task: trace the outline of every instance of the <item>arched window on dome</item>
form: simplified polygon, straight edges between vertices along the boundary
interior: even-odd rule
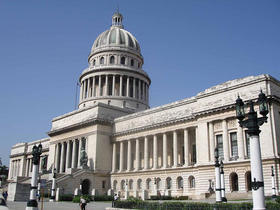
[[[96,62],[96,60],[94,58],[92,65],[95,66]]]
[[[135,60],[131,59],[131,66],[134,66],[134,61]]]
[[[121,64],[124,65],[125,65],[125,62],[126,58],[125,57],[121,57]]]
[[[100,60],[100,64],[104,64],[104,57],[101,57]]]
[[[138,63],[138,68],[140,68],[140,63]]]
[[[110,64],[115,64],[115,58],[116,57],[112,56],[110,58]]]

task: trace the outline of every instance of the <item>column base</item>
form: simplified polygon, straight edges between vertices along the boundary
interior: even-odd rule
[[[34,199],[30,200],[27,202],[27,205],[26,210],[38,210],[38,204],[36,200]]]

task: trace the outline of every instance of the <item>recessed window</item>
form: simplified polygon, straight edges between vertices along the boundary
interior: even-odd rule
[[[110,64],[115,64],[115,58],[116,57],[112,56],[110,58]]]
[[[126,58],[125,57],[121,57],[121,64],[124,65],[125,63]]]
[[[95,58],[93,61],[93,66],[95,66],[96,62]]]
[[[106,183],[106,181],[102,181],[102,187],[104,190]]]
[[[238,152],[237,139],[237,133],[235,132],[231,133],[230,133],[231,149],[231,153],[232,157],[236,157],[238,156]]]
[[[138,68],[140,68],[140,63],[138,63]]]
[[[104,57],[101,57],[100,60],[100,64],[104,64]]]
[[[134,66],[134,60],[132,58],[131,62],[131,66]]]
[[[223,136],[221,135],[216,135],[216,144],[218,148],[218,153],[220,158],[224,158],[223,147]]]

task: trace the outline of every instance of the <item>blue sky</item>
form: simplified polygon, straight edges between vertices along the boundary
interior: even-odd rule
[[[144,62],[143,68],[150,75],[152,82],[150,93],[151,108],[157,106],[192,96],[205,89],[226,81],[251,75],[269,74],[280,80],[280,0],[183,0],[179,1],[147,0],[101,0],[87,0],[9,1],[0,0],[0,94],[2,103],[0,105],[0,138],[1,142],[0,153],[4,163],[7,164],[11,146],[18,142],[25,142],[46,137],[46,132],[50,130],[52,118],[73,110],[75,101],[75,85],[82,70],[87,67],[87,59],[91,46],[98,35],[110,27],[111,17],[118,5],[124,17],[123,23],[126,29],[132,33],[140,43]]]

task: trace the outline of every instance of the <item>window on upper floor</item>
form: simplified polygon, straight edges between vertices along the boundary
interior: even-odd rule
[[[100,60],[100,64],[104,64],[104,57],[101,57]]]
[[[246,143],[246,152],[247,158],[250,158],[250,139],[249,135],[247,131],[245,131]]]
[[[110,64],[115,64],[115,58],[116,57],[112,56],[110,58]]]
[[[134,61],[135,60],[131,59],[131,66],[134,66]]]
[[[223,145],[223,137],[220,133],[219,135],[216,135],[216,143],[218,150],[219,157],[223,159],[224,158]]]
[[[238,156],[238,152],[237,139],[237,133],[235,132],[233,132],[231,133],[230,134],[231,150],[231,155],[232,157],[236,157]]]
[[[124,65],[125,65],[125,62],[126,58],[125,57],[121,57],[121,64]]]
[[[95,66],[96,62],[96,60],[94,58],[92,65]]]

